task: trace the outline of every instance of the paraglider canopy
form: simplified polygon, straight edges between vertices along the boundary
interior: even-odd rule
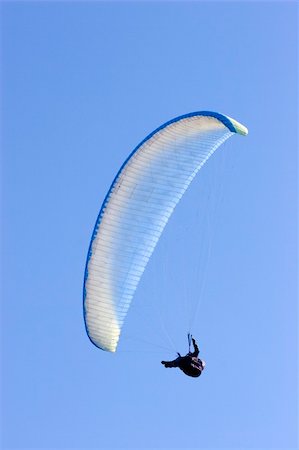
[[[195,175],[214,152],[224,141],[234,134],[246,135],[248,131],[244,126],[227,116],[218,113],[205,111],[187,114],[176,118],[164,124],[147,136],[132,152],[119,170],[105,198],[96,221],[88,252],[84,280],[84,316],[87,333],[93,344],[102,349],[112,352],[116,350],[123,323],[141,276],[165,226],[177,204],[190,184]]]

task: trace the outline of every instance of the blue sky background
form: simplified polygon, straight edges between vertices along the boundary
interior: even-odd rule
[[[229,2],[82,3],[2,2],[2,161],[3,165],[2,336],[2,448],[103,449],[123,448],[130,449],[293,449],[297,448],[297,414],[296,195],[296,130],[298,122],[296,101],[297,25],[297,5],[290,2]],[[91,345],[85,333],[82,312],[82,283],[87,250],[96,216],[114,175],[131,150],[153,129],[177,115],[200,110],[221,111],[249,127],[249,137],[233,136],[202,170],[172,217],[140,283],[118,353],[108,354]],[[187,351],[184,302],[198,300],[201,304],[192,332],[198,338],[207,367],[200,379],[190,379],[177,370],[164,370],[159,360],[174,357],[166,332],[179,352]],[[202,210],[213,220],[213,238],[209,241],[210,227],[204,224]],[[218,208],[211,208],[210,197],[216,201]],[[211,243],[211,258],[204,257]]]

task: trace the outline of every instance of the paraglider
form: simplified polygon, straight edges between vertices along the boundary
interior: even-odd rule
[[[131,153],[118,172],[104,200],[95,224],[88,252],[85,270],[83,295],[84,311],[84,319],[87,333],[92,343],[103,350],[115,352],[117,347],[123,324],[141,276],[166,224],[176,206],[198,171],[221,144],[234,134],[247,135],[247,129],[235,120],[218,113],[205,111],[190,113],[176,118],[162,125],[146,137]]]
[[[161,361],[165,368],[178,368],[184,372],[187,375],[191,377],[199,377],[204,369],[205,367],[205,361],[198,358],[199,352],[199,348],[194,338],[192,337],[192,344],[193,342],[194,350],[192,353],[190,350],[190,341],[189,344],[189,351],[186,356],[181,356],[178,352],[178,357],[172,361]],[[191,337],[189,334],[187,339],[190,339]]]

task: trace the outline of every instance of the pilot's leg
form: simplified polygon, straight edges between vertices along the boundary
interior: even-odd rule
[[[177,360],[169,361],[161,361],[162,364],[167,368],[172,368],[180,366],[178,364],[178,362],[179,358],[175,359]]]

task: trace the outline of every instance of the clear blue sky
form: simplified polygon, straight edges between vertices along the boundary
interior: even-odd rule
[[[110,449],[119,448],[134,449],[293,449],[297,448],[296,229],[296,130],[297,126],[296,83],[296,4],[289,2],[129,3],[73,2],[2,2],[2,101],[3,223],[2,368],[2,449]],[[153,129],[177,115],[200,110],[221,111],[249,127],[249,137],[233,136],[204,169],[174,213],[140,283],[118,354],[108,354],[91,345],[85,333],[82,312],[82,285],[86,254],[97,212],[115,174],[131,150]],[[168,347],[163,328],[153,311],[162,304],[162,320],[178,351],[187,351],[183,299],[201,300],[194,331],[208,366],[200,379],[190,379],[177,370],[165,370],[159,361],[175,355],[153,344]],[[199,295],[205,240],[198,221],[208,187],[220,193],[219,207],[213,215],[217,223],[206,273],[204,294]]]

